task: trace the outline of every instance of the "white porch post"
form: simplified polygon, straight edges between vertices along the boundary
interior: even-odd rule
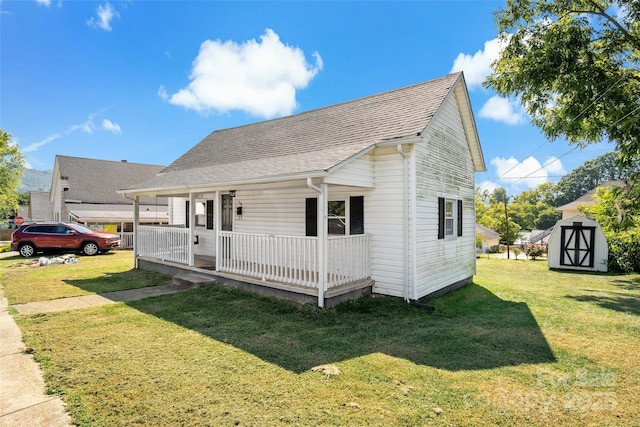
[[[220,236],[221,224],[220,193],[217,189],[215,193],[214,210],[214,229],[215,235],[214,239],[215,243],[215,271],[220,271],[221,259],[221,247]]]
[[[138,236],[139,216],[140,218],[139,209],[139,196],[135,196],[134,202],[134,206],[133,231],[133,250],[134,264],[134,268],[138,268],[138,250],[139,252],[138,245]]]
[[[195,201],[195,193],[191,192],[189,194],[189,231],[188,254],[188,266],[194,266],[195,262],[194,257],[194,251],[195,229],[195,208],[196,210]]]
[[[321,191],[318,198],[318,223],[317,227],[318,233],[318,252],[319,272],[318,295],[318,306],[322,309],[324,306],[324,296],[327,286],[327,271],[328,249],[328,232],[327,228],[328,216],[328,206],[327,202],[328,198],[328,185],[324,183],[320,187]]]

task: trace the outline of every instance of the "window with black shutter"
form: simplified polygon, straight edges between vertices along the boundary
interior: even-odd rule
[[[185,227],[188,228],[189,228],[190,222],[190,203],[191,202],[187,201],[185,203]]]
[[[305,222],[306,236],[318,236],[317,223],[317,218],[318,198],[306,198],[305,209]]]
[[[462,236],[463,224],[463,207],[462,200],[458,200],[457,203],[457,236]]]
[[[212,200],[207,200],[206,203],[206,229],[210,230],[214,228],[214,201]]]
[[[355,196],[350,198],[350,213],[349,217],[350,223],[350,234],[353,235],[360,234],[364,234],[364,196]]]
[[[438,201],[438,239],[444,239],[445,235],[445,199],[439,196]]]

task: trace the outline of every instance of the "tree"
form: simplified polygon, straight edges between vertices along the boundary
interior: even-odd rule
[[[511,0],[496,13],[496,22],[505,46],[498,60],[493,63],[493,73],[484,84],[504,96],[517,96],[535,124],[552,140],[562,137],[579,146],[607,140],[615,143],[619,153],[618,161],[625,166],[640,157],[640,44],[640,2],[632,0]]]
[[[556,187],[557,198],[556,199],[556,206],[562,205],[573,201],[599,185],[606,181],[617,180],[629,181],[635,175],[640,172],[640,157],[631,162],[627,167],[620,167],[616,162],[618,155],[616,152],[610,152],[588,161],[576,168],[570,173],[561,178]]]
[[[631,184],[624,189],[617,187],[601,188],[597,190],[594,199],[594,204],[590,206],[585,206],[581,208],[582,213],[592,217],[600,224],[607,239],[609,251],[609,267],[613,270],[627,272],[640,272],[640,186]]]
[[[9,216],[14,215],[19,206],[17,189],[20,184],[24,168],[24,158],[17,146],[12,141],[12,136],[0,128],[0,221],[5,221]]]

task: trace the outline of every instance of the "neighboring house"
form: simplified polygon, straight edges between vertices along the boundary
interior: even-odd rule
[[[496,231],[477,223],[476,222],[475,227],[476,235],[482,236],[482,245],[480,248],[476,247],[476,252],[485,253],[493,247],[499,245],[500,238],[500,234]]]
[[[598,222],[592,219],[581,216],[576,216],[559,220],[554,227],[548,242],[548,268],[558,269],[592,271],[606,272],[608,268],[608,248],[606,238]]]
[[[53,208],[49,198],[51,192],[41,191],[30,191],[30,200],[28,208],[28,218],[24,218],[32,222],[43,221],[49,221],[53,220]]]
[[[589,191],[585,194],[577,199],[569,203],[556,208],[556,210],[562,213],[562,219],[570,218],[577,215],[581,215],[578,207],[585,205],[593,205],[594,201],[593,198],[598,188],[608,188],[612,186],[623,187],[626,185],[624,181],[618,180],[612,181],[606,181]]]
[[[548,245],[549,237],[553,231],[553,227],[546,230],[532,230],[529,235],[528,242],[529,244]]]
[[[111,161],[56,155],[49,200],[52,210],[50,218],[56,221],[75,221],[94,229],[124,234],[133,232],[134,211],[131,202],[116,191],[120,189],[153,177],[165,167],[163,166],[134,163],[123,161]],[[140,198],[139,205],[138,222],[142,224],[168,224],[168,199],[161,197]]]
[[[169,272],[192,271],[213,276],[219,281],[263,293],[329,306],[339,301],[371,292],[414,300],[469,283],[475,273],[475,173],[486,169],[463,74],[456,73],[431,81],[282,118],[213,132],[155,177],[133,186],[123,186],[122,194],[135,198],[135,211],[142,211],[141,197],[169,197],[170,227],[135,226],[137,247],[133,251],[139,268]],[[213,271],[198,268],[205,259]]]

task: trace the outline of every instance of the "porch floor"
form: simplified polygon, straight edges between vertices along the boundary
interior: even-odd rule
[[[280,282],[259,279],[248,276],[219,272],[215,272],[215,257],[196,255],[193,267],[178,263],[139,256],[138,261],[138,268],[150,271],[155,271],[175,276],[189,274],[196,274],[212,280],[219,285],[242,289],[259,294],[289,300],[303,304],[318,304],[317,289],[315,288]],[[330,308],[344,301],[352,300],[371,295],[374,282],[372,279],[364,279],[333,287],[325,291],[324,307]]]

